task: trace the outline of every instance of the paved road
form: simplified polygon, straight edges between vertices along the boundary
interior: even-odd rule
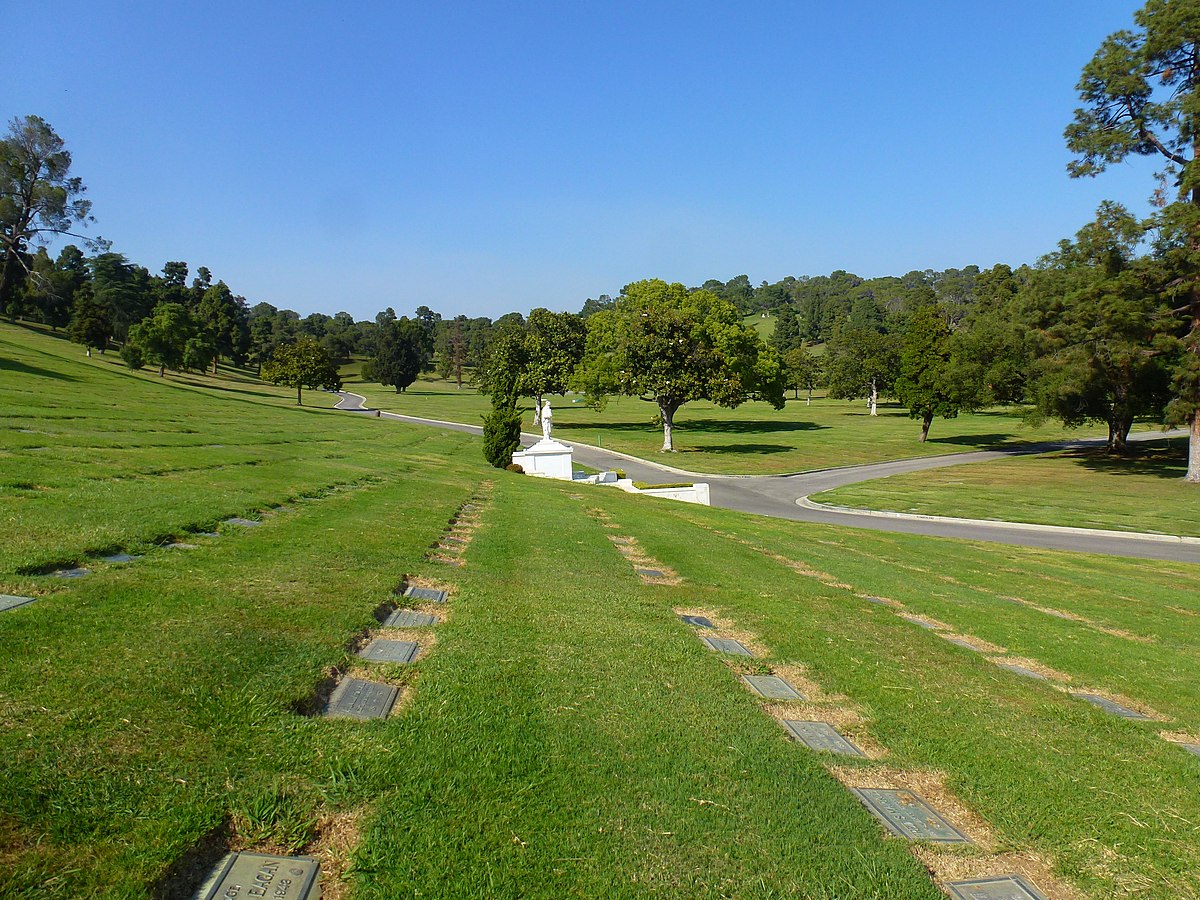
[[[710,484],[710,500],[715,506],[784,519],[859,528],[1148,559],[1200,563],[1200,541],[1183,541],[1162,536],[935,517],[887,515],[802,504],[809,495],[854,483],[903,473],[1006,458],[1054,449],[1065,444],[1045,444],[1015,450],[977,451],[824,470],[792,475],[766,476],[726,476],[683,473]],[[677,480],[681,470],[586,445],[563,441],[574,449],[573,459],[594,469],[622,469],[636,481]],[[361,396],[342,391],[338,409],[378,415],[385,418],[481,435],[482,427],[369,410]],[[1130,437],[1134,439],[1158,439],[1162,434],[1148,433]],[[542,435],[525,434],[529,444]]]

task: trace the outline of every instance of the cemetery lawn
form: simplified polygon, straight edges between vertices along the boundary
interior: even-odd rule
[[[937,515],[1200,537],[1200,489],[1183,481],[1186,466],[1187,438],[1164,438],[1135,446],[1129,457],[1109,457],[1098,450],[1072,450],[889,477],[840,488],[812,497],[819,502],[852,507]]]
[[[553,397],[555,436],[661,462],[689,472],[716,474],[781,474],[906,458],[949,454],[979,449],[997,449],[1041,442],[1100,437],[1104,432],[1096,428],[1066,429],[1050,421],[1035,429],[1022,422],[1023,408],[1001,408],[934,422],[928,443],[919,443],[920,424],[897,404],[881,404],[878,417],[868,416],[864,402],[831,400],[816,394],[811,406],[790,397],[784,409],[776,411],[766,403],[750,402],[730,410],[702,401],[685,404],[676,415],[674,441],[677,453],[661,454],[662,428],[654,423],[658,407],[637,398],[612,397],[603,411],[588,409],[577,396]],[[367,396],[369,405],[400,414],[478,425],[490,408],[488,398],[466,383],[460,391],[454,383],[423,376],[404,392],[358,379],[356,363],[343,369],[344,389]],[[523,429],[532,432],[532,401],[524,401]],[[1155,428],[1144,422],[1136,430]]]
[[[0,898],[182,897],[197,869],[229,847],[316,854],[323,862],[325,899],[496,896],[915,898],[943,897],[905,841],[887,836],[825,767],[863,778],[886,767],[941,782],[979,821],[956,823],[1002,852],[1044,860],[1087,897],[1200,898],[1198,760],[1157,733],[1199,734],[1200,568],[810,526],[530,479],[484,467],[477,440],[462,434],[292,406],[288,392],[228,379],[203,388],[125,372],[52,339],[0,325],[1,593],[37,595],[37,601],[0,615]],[[795,744],[735,675],[775,669],[824,692],[805,713],[846,715],[851,738],[889,752],[880,762],[824,757]],[[857,596],[876,594],[1070,676],[1072,687],[1106,691],[1150,708],[1170,721],[1127,722],[998,666]],[[450,588],[451,596],[415,664],[371,666],[353,655],[404,577]],[[404,699],[389,720],[365,723],[309,717],[316,688],[348,669],[405,687]],[[463,569],[425,558],[453,512],[471,496],[483,496]],[[759,652],[752,661],[710,653],[674,609],[706,612]],[[676,586],[642,583],[608,536],[626,535],[683,581]],[[69,581],[35,573],[66,563],[87,563],[93,575]],[[947,850],[957,866],[987,868],[990,850]],[[128,565],[101,564],[95,555],[121,547],[145,554]],[[219,524],[231,514],[264,519],[257,529]],[[197,544],[190,552],[157,546],[169,536]]]

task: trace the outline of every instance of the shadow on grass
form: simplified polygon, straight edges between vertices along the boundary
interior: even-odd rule
[[[20,362],[16,360],[0,358],[0,370],[17,372],[22,374],[53,378],[57,380],[68,381],[77,381],[78,379],[69,375]]]
[[[747,420],[687,419],[675,423],[675,431],[681,434],[694,433],[733,434],[756,434],[804,432],[829,429],[829,426],[808,422],[796,422],[772,420]],[[575,430],[586,432],[662,432],[662,426],[647,419],[628,422],[555,423],[555,429],[564,431]]]
[[[746,443],[740,444],[709,445],[702,447],[686,447],[676,448],[678,454],[696,453],[713,455],[730,454],[753,454],[762,455],[787,452],[796,449],[790,445],[776,444],[756,444]]]
[[[1133,475],[1174,480],[1181,480],[1186,473],[1187,463],[1187,442],[1185,438],[1165,439],[1151,447],[1134,446],[1128,455],[1110,455],[1099,449],[1064,451],[1060,456],[1072,460],[1082,467],[1094,472],[1115,476]]]

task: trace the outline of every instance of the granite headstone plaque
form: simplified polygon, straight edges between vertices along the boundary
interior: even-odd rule
[[[999,663],[1000,667],[1024,677],[1039,680],[1047,680],[1046,676],[1020,664],[1010,663]]]
[[[224,900],[260,897],[276,900],[317,900],[320,896],[318,860],[306,857],[284,857],[245,852],[229,854],[218,866],[208,890],[202,890],[201,900]]]
[[[401,628],[409,628],[424,627],[432,625],[436,622],[436,617],[430,614],[408,609],[397,609],[392,612],[383,623],[386,627]]]
[[[827,723],[818,721],[783,720],[784,725],[793,737],[813,750],[828,752],[851,756],[864,757],[862,751]]]
[[[868,596],[863,598],[865,600],[870,603],[878,605],[889,605],[884,599],[874,596]]]
[[[466,546],[470,541],[451,535],[445,535],[439,540],[443,545],[448,544],[461,545]]]
[[[908,790],[853,788],[852,792],[893,834],[913,840],[923,840],[942,843],[970,843],[969,839],[932,809],[922,798]]]
[[[33,602],[37,598],[12,595],[0,594],[0,611],[4,611],[16,608]]]
[[[52,577],[69,579],[86,577],[91,574],[91,570],[85,567],[75,567],[57,570],[51,573]]]
[[[1046,900],[1045,896],[1019,875],[1006,876],[977,879],[949,883],[947,886],[955,900]]]
[[[442,603],[446,601],[448,595],[446,591],[442,590],[412,586],[408,586],[404,592],[403,596],[414,599],[431,602]]]
[[[694,615],[681,615],[680,618],[685,624],[703,628],[715,628],[715,625],[707,617]]]
[[[1140,720],[1146,720],[1150,718],[1139,712],[1100,695],[1084,692],[1072,692],[1071,696],[1081,699],[1098,707],[1110,713],[1124,718]]]
[[[664,573],[660,570],[648,568],[635,568],[635,572],[640,576],[647,578],[660,578],[664,577]]]
[[[419,649],[419,645],[415,642],[378,638],[371,641],[359,651],[358,655],[366,660],[385,662],[407,663],[412,661]]]
[[[333,690],[325,709],[325,716],[332,718],[348,718],[364,720],[387,717],[399,694],[399,689],[392,685],[384,684],[353,678],[346,678]]]
[[[757,675],[743,675],[742,679],[750,688],[764,698],[776,700],[802,700],[805,698],[781,677],[770,675],[765,676]]]
[[[247,519],[242,517],[232,517],[225,520],[225,524],[249,528],[261,526],[263,523],[259,521]]]
[[[138,555],[134,555],[124,552],[116,553],[101,557],[102,561],[113,564],[118,564],[131,562],[142,558]]]
[[[1200,743],[1185,742],[1181,742],[1180,745],[1182,747],[1187,751],[1197,756],[1200,756]]]
[[[979,652],[977,648],[964,638],[958,637],[944,637],[948,642],[968,650],[975,652]]]
[[[186,550],[193,550],[198,549],[198,545],[190,543],[175,541],[177,542],[172,542],[165,545],[167,549]]]
[[[900,617],[905,620],[920,627],[931,630],[935,630],[939,627],[937,626],[914,616],[901,614]]]
[[[701,639],[709,649],[719,652],[733,655],[748,656],[752,656],[751,652],[737,640],[725,638],[706,637],[702,636]]]

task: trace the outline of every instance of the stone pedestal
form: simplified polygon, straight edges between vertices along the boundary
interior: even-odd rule
[[[553,440],[544,438],[532,446],[513,454],[513,462],[521,466],[526,474],[536,475],[569,481],[573,479],[572,456],[572,449],[568,446]]]

